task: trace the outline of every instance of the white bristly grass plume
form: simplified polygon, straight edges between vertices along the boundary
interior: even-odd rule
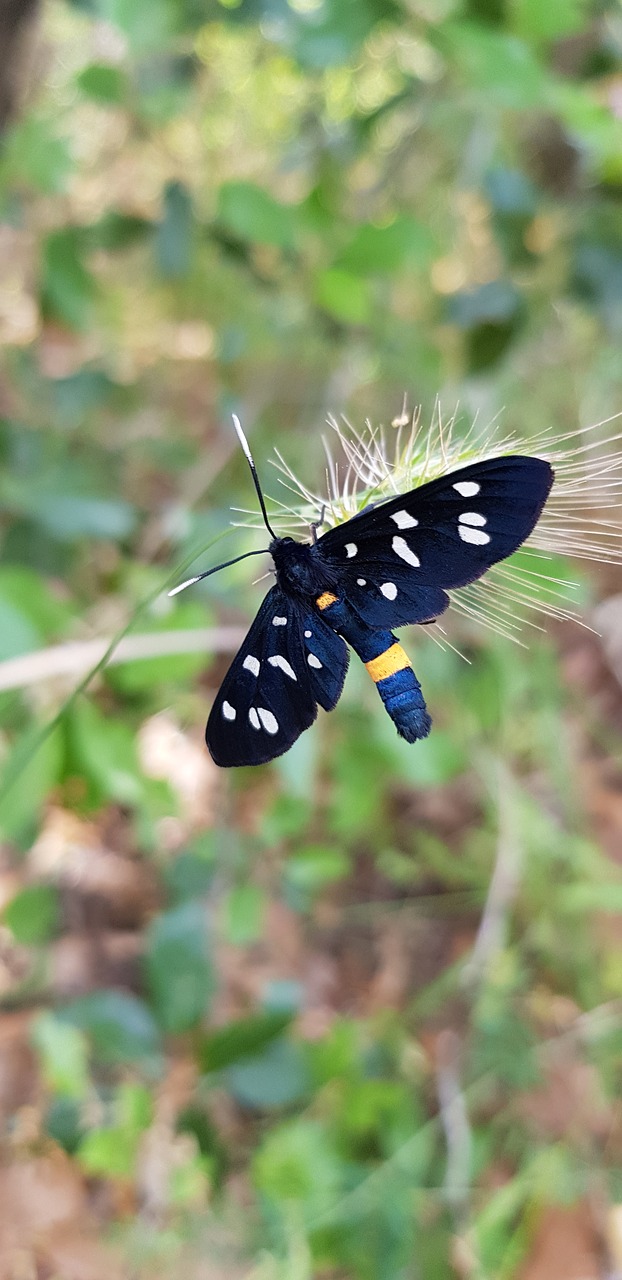
[[[475,421],[466,432],[458,430],[457,411],[445,422],[438,401],[430,425],[422,425],[420,411],[396,418],[389,427],[367,425],[359,432],[344,419],[327,419],[335,439],[324,441],[327,462],[324,494],[309,490],[297,477],[277,450],[275,463],[281,483],[290,494],[290,501],[267,498],[270,519],[278,535],[305,536],[322,511],[327,528],[345,522],[369,504],[403,493],[462,466],[507,454],[526,454],[548,460],[555,470],[555,481],[543,513],[530,537],[515,555],[488,570],[481,580],[450,594],[452,609],[517,643],[525,626],[545,630],[540,623],[548,618],[571,619],[585,627],[575,596],[579,585],[565,576],[564,559],[622,564],[622,522],[616,518],[622,501],[622,453],[616,449],[622,433],[611,434],[611,426],[621,414],[589,427],[557,435],[549,429],[527,439],[501,432],[497,422],[482,428]],[[255,512],[243,511],[248,526],[257,527]],[[342,460],[336,460],[331,445],[337,445]],[[442,632],[440,625],[425,633]]]

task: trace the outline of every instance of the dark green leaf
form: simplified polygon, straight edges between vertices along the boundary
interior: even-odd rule
[[[153,1057],[160,1050],[160,1038],[156,1024],[149,1010],[143,1001],[127,993],[115,990],[100,989],[88,995],[78,998],[58,1012],[60,1017],[86,1033],[89,1038],[95,1058],[104,1063],[121,1063]]]
[[[215,875],[214,856],[206,855],[190,850],[182,853],[172,861],[166,870],[166,882],[173,898],[180,902],[190,899],[204,896],[207,892]]]
[[[310,1080],[307,1065],[299,1044],[286,1039],[272,1040],[261,1055],[248,1058],[229,1067],[226,1073],[226,1083],[237,1101],[251,1108],[260,1110],[285,1107],[301,1100],[309,1092]]]
[[[51,233],[43,243],[41,294],[42,305],[46,314],[65,323],[74,330],[86,330],[92,322],[95,302],[98,292],[94,278],[86,268],[82,259],[78,234],[74,228],[68,227]]]
[[[84,1134],[85,1121],[79,1103],[73,1098],[65,1096],[59,1096],[52,1099],[48,1107],[43,1120],[44,1129],[53,1141],[65,1150],[68,1154],[73,1155],[76,1151]]]
[[[166,1032],[179,1033],[193,1027],[208,1008],[214,987],[212,965],[209,953],[206,910],[199,902],[189,901],[157,917],[150,927],[147,941],[146,970],[153,1008],[159,1023]]]
[[[156,230],[154,241],[154,250],[159,270],[163,276],[173,278],[184,275],[189,269],[191,257],[191,248],[194,220],[191,200],[187,188],[178,182],[171,182],[165,187],[163,216]]]
[[[280,1036],[292,1020],[293,1012],[289,1010],[262,1013],[235,1021],[209,1033],[202,1041],[201,1052],[201,1066],[203,1071],[209,1072],[219,1071],[242,1059],[255,1055],[268,1044]]]

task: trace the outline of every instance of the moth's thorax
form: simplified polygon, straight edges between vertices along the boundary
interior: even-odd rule
[[[289,537],[274,539],[269,549],[275,565],[277,584],[285,592],[306,597],[315,596],[331,584],[327,579],[326,568],[320,563],[313,544],[301,543]]]

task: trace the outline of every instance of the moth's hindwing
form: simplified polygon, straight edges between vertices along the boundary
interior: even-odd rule
[[[507,455],[467,466],[364,512],[320,537],[314,552],[343,583],[343,594],[365,622],[374,627],[391,627],[428,621],[443,612],[449,602],[445,590],[463,586],[479,578],[494,564],[512,554],[528,538],[542,510],[554,479],[550,464],[537,458]]]
[[[343,688],[348,659],[346,647],[342,639],[319,618],[309,616],[305,605],[274,586],[266,597],[216,696],[206,729],[207,746],[215,762],[222,767],[255,765],[269,761],[287,751],[316,717],[318,703],[328,710],[334,706]]]

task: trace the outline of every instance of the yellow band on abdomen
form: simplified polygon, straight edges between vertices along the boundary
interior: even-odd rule
[[[366,668],[374,682],[377,683],[398,671],[412,666],[407,654],[399,643],[395,643],[383,653],[365,664]]]
[[[323,610],[327,608],[332,604],[336,602],[338,598],[329,591],[325,592],[317,598],[316,603],[317,607]]]

